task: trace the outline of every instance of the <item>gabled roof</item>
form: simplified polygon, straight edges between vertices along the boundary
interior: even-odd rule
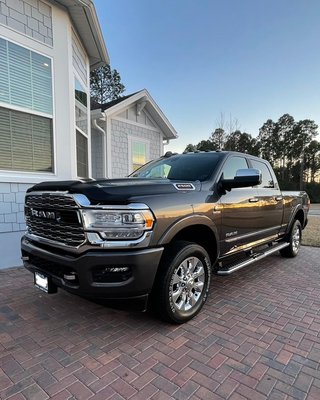
[[[110,108],[119,103],[134,95],[139,92],[135,92],[135,93],[128,95],[120,97],[119,98],[103,104],[101,104],[91,99],[91,110],[101,109],[99,110],[104,111],[109,108]]]
[[[57,3],[65,7],[68,11],[75,28],[80,37],[88,55],[90,63],[90,68],[93,69],[110,62],[104,39],[96,12],[94,4],[92,0],[53,0]]]
[[[140,103],[145,102],[144,108],[145,108],[151,117],[159,127],[163,133],[166,139],[174,139],[178,137],[176,130],[174,128],[154,100],[146,89],[142,90],[134,93],[120,98],[104,104],[100,104],[93,102],[91,104],[91,109],[94,110],[100,109],[107,116],[111,116],[115,114],[121,113],[121,112],[135,103]]]

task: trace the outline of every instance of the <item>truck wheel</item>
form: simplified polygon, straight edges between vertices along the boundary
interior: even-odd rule
[[[300,221],[296,220],[295,220],[288,235],[287,240],[289,242],[289,246],[281,250],[280,249],[280,253],[283,257],[287,257],[291,258],[297,256],[298,253],[300,248],[302,236],[302,230]]]
[[[203,247],[193,243],[180,241],[173,244],[166,252],[159,268],[160,274],[156,283],[157,287],[155,300],[158,313],[162,319],[175,323],[183,323],[191,319],[198,314],[207,298],[210,283],[211,273],[211,265],[209,256]]]

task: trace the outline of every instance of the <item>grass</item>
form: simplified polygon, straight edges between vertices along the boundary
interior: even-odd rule
[[[303,230],[302,237],[302,244],[308,246],[320,247],[320,216],[309,216],[308,219],[308,223],[307,227]]]

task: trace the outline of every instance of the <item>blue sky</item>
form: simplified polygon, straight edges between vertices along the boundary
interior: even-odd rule
[[[126,94],[146,88],[178,132],[179,138],[171,142],[167,149],[181,152],[189,142],[195,144],[203,139],[207,139],[215,128],[221,113],[238,119],[241,129],[255,136],[264,122],[269,118],[276,120],[285,113],[291,114],[296,120],[310,118],[320,124],[320,0],[132,0],[94,0],[111,61],[111,66],[117,69],[126,87]]]

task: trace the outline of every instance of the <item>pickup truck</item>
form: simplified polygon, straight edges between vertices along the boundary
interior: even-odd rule
[[[281,192],[274,171],[268,162],[255,156],[234,152],[215,151],[178,154],[169,152],[160,158],[143,166],[126,179],[45,182],[35,185],[27,191],[25,202],[25,214],[27,230],[21,241],[23,265],[34,274],[35,285],[46,292],[55,292],[58,287],[79,295],[104,299],[142,299],[146,309],[148,300],[161,317],[174,323],[182,323],[191,319],[198,313],[207,299],[212,274],[228,275],[277,251],[284,257],[294,257],[298,254],[303,230],[306,225],[310,202],[306,192]]]

